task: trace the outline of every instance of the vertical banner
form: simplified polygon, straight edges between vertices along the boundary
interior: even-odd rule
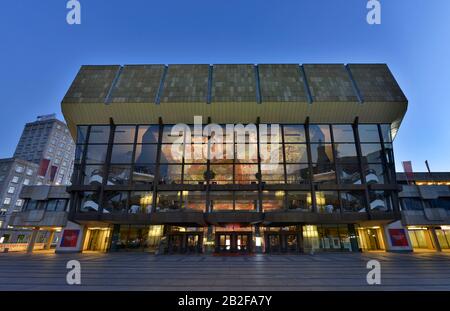
[[[410,161],[403,161],[402,163],[404,171],[406,176],[407,182],[409,185],[414,179],[414,175],[412,166],[412,162]]]

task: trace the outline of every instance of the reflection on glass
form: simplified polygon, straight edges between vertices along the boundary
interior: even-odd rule
[[[363,197],[364,193],[356,192],[341,192],[342,208],[343,212],[362,212],[360,213],[366,212],[366,210]]]
[[[160,212],[164,212],[174,210],[179,210],[181,207],[181,200],[180,195],[181,193],[177,191],[162,191],[158,192],[157,204],[157,208],[156,210]]]
[[[86,143],[87,134],[88,128],[88,126],[77,126],[77,136],[76,143],[78,144],[82,144]]]
[[[212,209],[214,211],[229,210],[233,210],[233,192],[229,191],[215,191],[210,194]]]
[[[135,191],[137,192],[131,192],[130,200],[129,213],[134,214],[142,213],[146,214],[150,213],[152,209],[153,199],[153,193],[151,192]]]
[[[129,183],[131,169],[130,166],[126,165],[111,165],[109,169],[109,171],[107,183],[109,185],[124,185]]]
[[[285,183],[284,176],[284,168],[282,164],[281,163],[279,164],[270,164],[262,165],[262,171],[261,169],[262,177],[262,181],[268,184],[283,184]]]
[[[86,163],[89,164],[102,164],[105,162],[107,151],[107,145],[88,145],[87,148],[86,159]]]
[[[314,143],[332,142],[331,141],[331,137],[329,125],[310,125],[309,127],[310,141]]]
[[[136,126],[116,126],[114,133],[114,143],[124,143],[133,144],[135,138]]]
[[[235,195],[235,210],[247,210],[249,211],[256,210],[258,203],[258,193],[255,191],[245,192],[241,191],[243,192],[236,192]]]
[[[157,155],[157,145],[138,145],[140,144],[136,145],[135,156],[135,162],[141,164],[156,163]],[[161,158],[161,162],[164,163],[165,159],[165,157],[162,153]]]
[[[276,210],[282,210],[284,207],[285,192],[283,191],[264,191],[263,194],[263,210],[264,212],[268,212]]]
[[[187,184],[201,184],[205,183],[206,179],[205,178],[205,172],[207,171],[207,167],[206,165],[194,164],[185,164],[184,167],[184,183]]]
[[[284,142],[287,143],[293,142],[298,143],[302,143],[306,142],[305,130],[303,125],[285,125],[283,126],[284,130]]]
[[[305,184],[310,182],[309,172],[309,168],[308,164],[287,164],[286,166],[287,182],[289,184]]]
[[[341,143],[339,144],[335,144],[336,156],[336,161],[339,162],[356,162],[358,161],[356,147],[354,144],[345,144]]]
[[[378,130],[378,126],[375,124],[359,124],[358,127],[360,142],[365,143],[378,143],[380,142],[380,138]]]
[[[384,165],[380,164],[365,164],[363,167],[367,185],[368,184],[383,184],[388,183],[387,175],[388,171],[384,169]]]
[[[158,141],[158,133],[159,127],[155,125],[156,126],[139,126],[137,136],[137,143],[140,144],[148,144],[146,143],[152,144],[156,144]]]
[[[380,127],[381,127],[381,131],[384,143],[391,143],[392,141],[391,126],[388,124],[381,124]]]
[[[110,126],[91,126],[89,136],[89,142],[87,142],[91,144],[96,143],[108,143],[109,141],[110,130]]]
[[[338,192],[336,191],[317,191],[316,193],[315,191],[316,201],[317,211],[320,213],[328,213],[339,212],[340,200],[339,202]],[[311,198],[307,199],[311,201]]]
[[[84,192],[82,193],[81,194],[81,203],[79,209],[80,212],[98,212],[99,210],[99,194],[96,192]],[[104,209],[103,213],[108,213],[108,211]]]
[[[288,208],[289,210],[293,210],[305,212],[311,212],[312,210],[312,204],[311,195],[309,192],[303,191],[289,191],[287,195],[288,195]]]
[[[339,180],[341,184],[361,184],[361,175],[360,171],[359,164],[355,163],[353,164],[339,164],[338,167],[338,174]]]
[[[201,211],[201,212],[205,211],[206,195],[206,193],[202,191],[183,191],[181,192],[183,203],[182,205],[184,209],[195,211]]]
[[[136,165],[134,166],[132,179],[134,184],[151,184],[155,181],[154,180],[156,169],[156,164],[149,164],[145,165]]]
[[[86,185],[102,184],[103,180],[103,165],[86,165],[84,171],[82,172],[83,184]]]
[[[313,163],[328,163],[333,162],[334,157],[333,156],[333,152],[332,145],[330,144],[311,144],[311,148],[312,160]]]
[[[114,145],[112,149],[111,159],[111,163],[131,163],[132,161],[133,149],[133,145],[129,144],[125,144],[127,145]]]
[[[361,144],[361,151],[363,159],[363,164],[364,162],[369,163],[381,163],[382,161],[382,151],[381,144]]]
[[[389,192],[385,191],[371,191],[369,192],[370,204],[370,210],[373,211],[381,211],[385,212],[393,210],[392,209],[392,205],[391,196]]]
[[[160,167],[160,182],[163,184],[180,184],[181,182],[181,177],[182,167],[181,165],[177,165],[161,164]]]
[[[104,210],[106,210],[111,213],[126,213],[127,211],[127,205],[128,193],[126,192],[104,192]]]
[[[256,183],[257,181],[257,177],[258,167],[257,165],[247,164],[238,164],[236,165],[235,166],[235,178],[236,184],[243,184]]]
[[[211,165],[210,168],[212,172],[211,180],[213,184],[232,184],[233,182],[233,165],[227,164],[214,164],[216,165]]]
[[[307,148],[306,144],[285,144],[286,163],[308,163]]]
[[[353,128],[352,125],[332,125],[333,133],[333,137],[335,142],[348,143],[352,143],[355,141],[354,138]]]

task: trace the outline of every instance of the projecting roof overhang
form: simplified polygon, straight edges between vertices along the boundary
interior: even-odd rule
[[[62,102],[62,111],[73,136],[75,136],[77,125],[88,124],[109,124],[111,117],[118,124],[156,124],[161,117],[165,124],[193,123],[193,116],[202,116],[205,123],[209,116],[213,123],[255,123],[258,116],[263,123],[303,123],[308,116],[311,123],[352,123],[357,116],[360,123],[391,123],[394,136],[407,110],[407,100],[386,65],[380,64],[354,65],[318,65],[275,64],[269,65],[168,65],[100,66],[83,66],[79,72]]]

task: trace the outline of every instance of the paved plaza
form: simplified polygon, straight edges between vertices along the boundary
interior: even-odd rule
[[[235,291],[296,290],[450,290],[450,253],[422,253],[406,254],[384,253],[343,254],[287,255],[261,255],[228,257],[205,255],[188,255],[156,256],[144,253],[120,253],[60,254],[36,253],[31,255],[16,253],[0,254],[0,290],[165,290],[231,290]],[[74,258],[81,263],[81,285],[67,285],[66,280],[67,269],[65,264]],[[367,270],[366,265],[371,258],[381,262],[381,285],[368,285],[366,281]]]

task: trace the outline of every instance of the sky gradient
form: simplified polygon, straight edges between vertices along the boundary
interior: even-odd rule
[[[382,0],[382,25],[370,25],[366,23],[366,0],[244,0],[167,0],[163,1],[143,0],[79,0],[82,6],[82,24],[69,26],[66,22],[66,0],[4,0],[0,6],[0,57],[2,64],[0,75],[0,158],[12,156],[25,123],[35,120],[36,116],[55,112],[62,119],[60,103],[81,65],[86,64],[211,63],[387,63],[408,99],[409,108],[395,141],[394,148],[397,170],[401,170],[401,161],[411,160],[416,171],[425,171],[424,161],[428,160],[433,171],[449,171],[450,139],[449,104],[450,74],[450,0]]]

